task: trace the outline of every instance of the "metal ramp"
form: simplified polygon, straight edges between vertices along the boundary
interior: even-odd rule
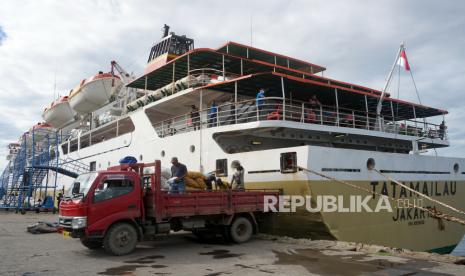
[[[58,178],[58,174],[62,174],[71,177],[76,177],[80,174],[89,171],[89,166],[79,161],[70,159],[60,159],[58,155],[58,147],[60,143],[60,137],[57,131],[50,129],[33,129],[22,136],[19,151],[9,162],[2,174],[0,181],[0,209],[13,209],[17,212],[23,213],[28,210],[36,210],[42,208],[39,199],[43,200],[47,197],[51,197],[54,201],[57,196]]]

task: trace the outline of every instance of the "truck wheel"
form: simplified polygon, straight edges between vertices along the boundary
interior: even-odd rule
[[[101,248],[103,245],[103,241],[101,240],[91,240],[84,237],[80,238],[80,240],[83,245],[89,249],[93,250]]]
[[[105,235],[103,244],[106,252],[113,255],[119,256],[128,254],[132,252],[135,248],[137,244],[138,240],[136,229],[131,225],[127,223],[117,223],[111,227]]]
[[[249,219],[248,219],[244,217],[237,217],[231,225],[229,229],[230,229],[229,233],[232,241],[236,243],[242,243],[247,241],[252,237],[253,231],[253,226]]]

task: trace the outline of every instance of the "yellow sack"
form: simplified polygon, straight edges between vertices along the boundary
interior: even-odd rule
[[[200,172],[188,171],[187,175],[186,176],[193,179],[200,178],[204,179],[204,175],[201,173]]]
[[[206,188],[206,184],[204,179],[202,178],[196,178],[195,181],[197,184],[199,188],[204,189]]]
[[[197,182],[193,179],[189,177],[185,177],[184,180],[186,188],[187,187],[196,187],[198,186]]]

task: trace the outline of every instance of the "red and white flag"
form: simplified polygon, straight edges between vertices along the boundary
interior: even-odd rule
[[[410,71],[410,68],[406,54],[404,49],[402,49],[397,63],[407,71]]]

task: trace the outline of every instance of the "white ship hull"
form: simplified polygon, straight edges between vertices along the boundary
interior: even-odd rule
[[[338,179],[347,181],[368,189],[372,189],[371,182],[377,182],[376,192],[381,192],[381,188],[387,180],[380,175],[367,169],[366,164],[368,158],[376,159],[376,168],[397,172],[391,175],[398,180],[407,183],[411,182],[442,187],[446,185],[454,185],[454,194],[443,195],[429,194],[435,198],[460,209],[465,209],[465,174],[454,172],[453,168],[456,163],[465,168],[465,159],[428,156],[413,154],[386,153],[373,151],[311,146],[302,146],[229,154],[225,153],[212,136],[216,133],[250,128],[259,131],[261,127],[268,127],[273,124],[304,125],[292,122],[255,122],[204,129],[162,138],[158,136],[144,112],[137,111],[130,115],[135,127],[134,131],[67,154],[63,157],[77,159],[89,164],[95,162],[97,171],[117,164],[122,157],[132,155],[142,162],[149,162],[159,158],[164,166],[169,166],[171,157],[175,156],[191,170],[207,172],[215,170],[216,159],[227,159],[228,167],[233,160],[240,160],[246,170],[245,178],[246,188],[279,188],[289,195],[322,195],[327,194],[347,196],[351,194],[362,195],[361,191],[348,189],[340,184],[303,172],[284,174],[280,173],[280,154],[287,152],[296,152],[298,165],[320,171],[325,171],[329,175]],[[372,213],[321,213],[315,214],[300,212],[294,214],[278,216],[279,225],[270,232],[302,237],[329,238],[407,248],[415,250],[437,250],[453,248],[461,239],[465,231],[463,226],[445,221],[445,228],[438,227],[437,219],[428,217],[399,219],[395,209],[393,213],[378,214]],[[386,231],[393,234],[386,238]],[[399,192],[391,196],[399,198]],[[417,198],[411,195],[407,198]]]

